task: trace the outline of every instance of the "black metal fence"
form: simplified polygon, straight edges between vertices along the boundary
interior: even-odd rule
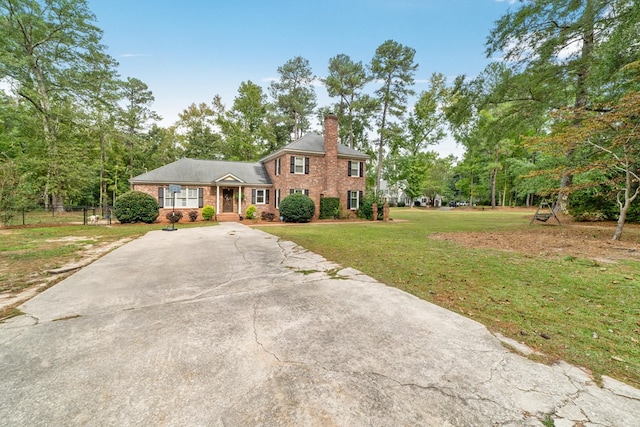
[[[44,225],[109,225],[117,221],[113,216],[113,206],[100,207],[80,206],[49,206],[48,208],[26,209],[16,211],[11,219],[5,225],[9,226]]]

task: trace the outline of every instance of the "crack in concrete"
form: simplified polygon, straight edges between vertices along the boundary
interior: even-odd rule
[[[379,377],[400,387],[404,387],[437,393],[452,400],[461,402],[465,405],[469,405],[469,401],[486,402],[504,410],[507,415],[511,409],[507,405],[486,397],[481,396],[476,393],[471,393],[467,396],[463,396],[457,393],[452,389],[434,384],[421,384],[413,382],[404,382],[379,372],[369,371],[346,370],[329,367],[317,362],[305,362],[283,359],[274,352],[268,349],[260,339],[258,331],[258,311],[259,301],[253,305],[252,327],[255,342],[263,352],[269,355],[280,364],[288,364],[301,366],[309,368],[313,367],[327,372],[357,377],[367,377],[374,381]],[[502,419],[500,423],[508,425],[521,422],[525,419],[539,419],[550,414],[542,413],[535,414],[522,414],[523,418]],[[551,415],[557,419],[566,419],[556,414],[564,407],[574,403],[574,399],[578,398],[583,391],[578,389],[575,393],[563,402]],[[505,356],[490,369],[490,378],[482,383],[491,382],[500,368],[506,361]],[[581,420],[570,420],[576,422],[592,422],[582,408],[579,408],[585,419]],[[532,390],[518,389],[525,393]],[[554,396],[552,392],[547,394]]]
[[[245,251],[241,250],[241,249],[238,244],[240,240],[239,236],[235,238],[233,242],[235,249],[241,254],[244,261],[250,265],[254,265],[255,264],[251,262],[247,259]],[[229,234],[234,236],[236,235],[234,234]]]
[[[253,314],[252,318],[253,328],[254,339],[256,343],[262,350],[264,352],[270,355],[274,358],[280,363],[284,362],[274,353],[266,349],[264,345],[259,339],[257,329],[257,317],[258,305],[259,301],[256,301],[253,306]]]
[[[26,318],[30,318],[35,320],[35,323],[26,325],[21,325],[21,324],[14,326],[10,324],[2,323],[0,325],[0,329],[11,331],[21,331],[10,337],[4,341],[0,342],[0,347],[8,344],[12,341],[22,336],[27,328],[38,325],[40,323],[38,318],[27,313],[25,313],[20,315],[13,318],[18,320]],[[9,321],[12,319],[8,319]]]

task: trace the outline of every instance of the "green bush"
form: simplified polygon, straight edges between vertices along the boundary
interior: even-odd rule
[[[166,219],[171,223],[175,223],[179,222],[182,218],[184,214],[180,211],[170,211],[172,212],[167,212],[165,215]]]
[[[130,191],[118,197],[114,205],[114,214],[120,223],[136,223],[140,222],[149,223],[153,223],[157,218],[159,214],[159,205],[155,198],[147,194],[140,191]]]
[[[334,219],[339,218],[340,214],[340,199],[332,197],[325,197],[320,199],[320,206],[319,219],[323,219],[334,218]]]
[[[203,207],[202,212],[202,216],[204,220],[208,221],[212,219],[214,217],[215,213],[215,207],[214,209],[211,205],[207,205]]]
[[[257,217],[257,210],[256,206],[252,205],[251,205],[246,209],[246,213],[245,214],[247,219],[256,219]]]
[[[315,204],[309,197],[301,193],[294,193],[284,198],[279,205],[280,214],[284,222],[296,222],[294,223],[308,222],[312,219],[315,213]]]
[[[600,186],[602,187],[580,190],[575,192],[571,195],[568,210],[576,221],[603,221],[610,220],[615,221],[619,218],[620,210],[615,196],[609,186]],[[636,200],[630,207],[627,213],[626,222],[631,223],[635,223],[640,222],[640,201]]]
[[[376,196],[375,193],[371,192],[366,195],[363,200],[360,201],[360,205],[357,213],[358,217],[373,220],[373,210],[372,206],[374,202],[378,204],[377,220],[383,220],[383,210],[384,200],[380,197]]]

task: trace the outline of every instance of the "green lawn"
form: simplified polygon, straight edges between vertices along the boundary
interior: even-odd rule
[[[391,222],[385,223],[310,224],[302,226],[268,226],[263,230],[300,245],[344,266],[353,267],[387,284],[401,289],[483,323],[490,329],[523,342],[546,355],[543,359],[548,362],[560,359],[591,369],[596,379],[604,373],[635,386],[640,386],[640,262],[623,261],[604,267],[593,260],[570,257],[555,257],[488,249],[469,249],[455,243],[427,238],[433,232],[498,231],[516,230],[530,227],[529,218],[520,211],[432,211],[421,209],[393,209]]]

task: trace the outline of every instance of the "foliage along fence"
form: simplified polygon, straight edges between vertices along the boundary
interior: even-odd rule
[[[47,209],[41,208],[27,210],[27,209],[18,210],[8,222],[5,226],[49,225],[111,225],[113,221],[118,222],[113,216],[113,206],[100,207],[78,206],[49,206]]]

